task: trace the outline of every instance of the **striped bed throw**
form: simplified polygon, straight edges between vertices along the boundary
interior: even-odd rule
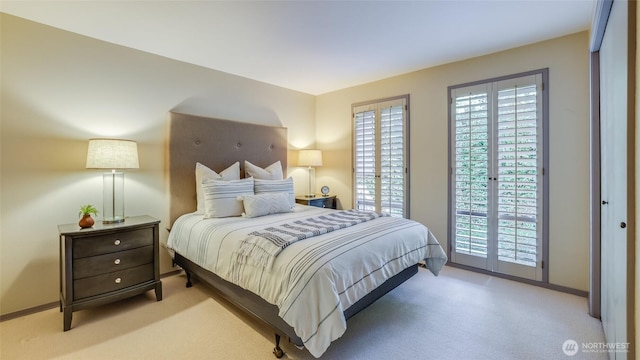
[[[372,211],[343,210],[282,224],[251,232],[239,245],[233,255],[236,263],[256,266],[267,270],[271,268],[276,256],[284,249],[295,242],[341,229],[388,215]]]

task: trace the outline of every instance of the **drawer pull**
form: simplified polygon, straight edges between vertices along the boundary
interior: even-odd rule
[[[115,281],[116,284],[120,284],[122,280],[120,279],[122,278],[116,278]]]
[[[117,238],[114,242],[114,245],[118,246],[119,244],[120,246],[121,241],[118,239]]]
[[[120,259],[115,259],[114,262],[115,265],[119,265],[121,261]]]

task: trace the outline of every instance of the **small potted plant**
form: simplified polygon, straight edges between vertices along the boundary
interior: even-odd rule
[[[79,222],[79,226],[82,228],[89,228],[93,226],[94,222],[93,218],[91,218],[91,214],[97,215],[98,214],[98,210],[92,205],[91,204],[87,204],[80,207],[79,216],[81,218]]]

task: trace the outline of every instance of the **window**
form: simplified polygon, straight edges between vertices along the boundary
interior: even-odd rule
[[[354,200],[355,208],[359,210],[372,210],[387,213],[392,216],[403,217],[408,217],[408,108],[409,95],[373,102],[356,104],[352,105],[353,123],[353,172]]]
[[[542,281],[544,260],[546,255],[546,224],[545,149],[546,92],[543,85],[546,81],[547,70],[539,71],[449,88],[450,110],[450,227],[450,257],[453,262],[520,277]]]

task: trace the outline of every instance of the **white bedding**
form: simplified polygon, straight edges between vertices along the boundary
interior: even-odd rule
[[[298,219],[302,219],[335,210],[297,205],[292,213],[276,214],[255,218],[234,217],[230,218],[203,219],[202,214],[185,214],[174,223],[168,239],[168,247],[199,265],[223,278],[255,293],[279,308],[279,316],[292,326],[311,354],[318,358],[324,353],[332,341],[340,337],[346,329],[346,322],[343,311],[394,275],[424,259],[432,274],[437,275],[447,258],[443,250],[431,232],[424,226],[411,220],[388,217],[383,217],[336,231],[293,243],[281,252],[276,258],[271,269],[267,270],[244,264],[237,278],[232,275],[231,255],[241,241],[251,232]]]

